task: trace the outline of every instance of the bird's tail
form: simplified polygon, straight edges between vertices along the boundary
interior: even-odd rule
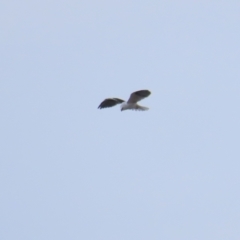
[[[137,104],[135,109],[137,110],[144,111],[149,110],[149,108],[147,107],[142,106],[138,105]]]

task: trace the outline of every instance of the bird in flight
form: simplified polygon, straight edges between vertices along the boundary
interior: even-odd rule
[[[126,103],[124,100],[117,98],[108,98],[101,102],[101,104],[97,107],[100,109],[105,108],[112,107],[116,105],[121,103],[121,111],[130,109],[133,110],[140,110],[145,111],[143,110],[148,110],[149,108],[138,105],[137,102],[149,96],[152,93],[148,90],[138,90],[140,91],[133,92]]]

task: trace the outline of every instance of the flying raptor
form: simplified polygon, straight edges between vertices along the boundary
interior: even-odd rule
[[[101,104],[97,107],[100,109],[105,108],[112,107],[116,105],[121,103],[121,111],[130,109],[133,110],[140,110],[145,111],[143,110],[148,110],[149,108],[138,105],[137,102],[149,96],[152,93],[148,90],[138,90],[140,91],[133,92],[126,103],[124,100],[117,98],[108,98],[101,102]]]

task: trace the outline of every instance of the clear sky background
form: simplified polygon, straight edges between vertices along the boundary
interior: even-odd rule
[[[3,0],[0,4],[0,113],[0,240],[66,240],[134,240],[214,240],[240,240],[240,234],[240,41],[240,1],[203,1],[139,1],[123,0],[119,1],[75,0],[63,1],[59,0],[23,1]],[[121,111],[119,106],[109,109],[97,110],[99,103],[106,97],[119,97],[127,100],[131,92],[147,88],[153,93],[140,103],[150,108],[147,112]]]

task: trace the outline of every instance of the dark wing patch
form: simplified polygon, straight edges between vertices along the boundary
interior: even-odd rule
[[[120,103],[124,102],[125,101],[118,98],[108,98],[106,99],[102,102],[101,103],[98,107],[100,109],[105,108],[112,107]]]
[[[148,96],[152,93],[148,90],[139,90],[141,91],[137,91],[133,93],[142,98],[144,98],[148,97]]]
[[[133,92],[130,96],[129,101],[128,99],[128,103],[135,103],[149,96],[151,93],[149,90],[138,90],[140,91]]]

